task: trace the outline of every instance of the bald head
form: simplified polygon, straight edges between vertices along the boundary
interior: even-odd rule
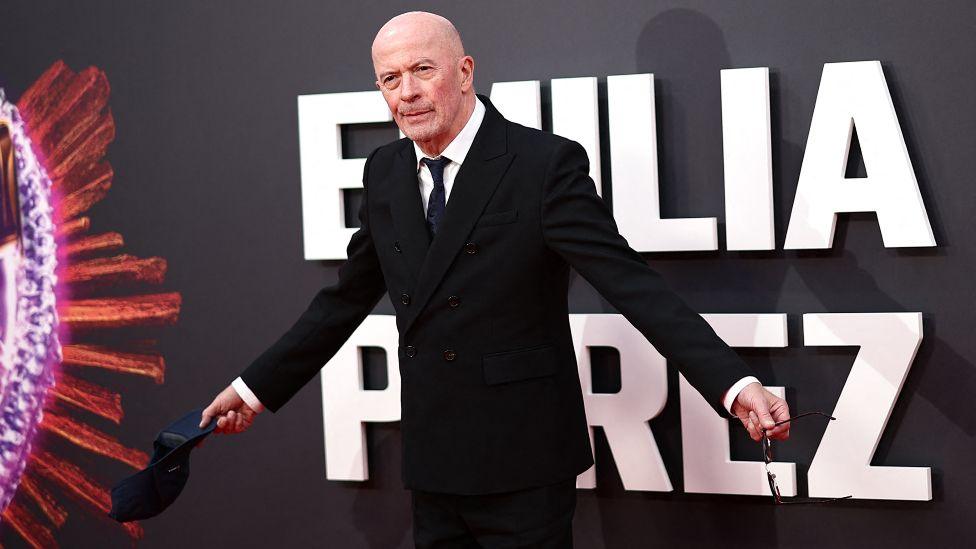
[[[474,60],[465,53],[459,33],[452,23],[442,16],[425,12],[408,12],[392,18],[378,32],[373,42],[371,51],[377,86],[382,93],[401,131],[430,155],[437,156],[457,135],[470,117],[475,105],[473,82]]]
[[[447,19],[439,15],[427,12],[415,11],[401,14],[394,17],[382,26],[373,41],[372,48],[373,59],[375,64],[378,50],[383,52],[405,41],[420,40],[426,42],[430,47],[440,49],[456,60],[464,56],[464,50],[460,35],[454,25]]]

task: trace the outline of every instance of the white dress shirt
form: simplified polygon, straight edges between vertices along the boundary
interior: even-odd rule
[[[445,167],[443,176],[445,191],[445,205],[449,199],[455,178],[469,151],[484,118],[485,108],[481,101],[476,97],[475,107],[464,127],[440,154],[451,160]],[[417,160],[417,173],[422,199],[423,208],[426,215],[429,198],[434,186],[433,179],[428,166],[422,162],[422,158],[432,158],[423,152],[417,144],[413,143]],[[265,408],[239,376],[231,383],[244,402],[259,414]],[[759,381],[754,376],[748,376],[735,383],[723,396],[723,407],[731,413],[731,406],[739,392],[750,383]]]
[[[444,168],[443,180],[445,189],[445,205],[449,199],[455,178],[468,153],[485,115],[485,107],[477,97],[473,111],[465,125],[451,143],[442,151],[441,155],[451,160]],[[417,161],[417,171],[422,197],[423,208],[426,215],[430,195],[434,187],[433,179],[428,166],[422,162],[423,158],[432,158],[423,152],[417,144],[413,143]]]

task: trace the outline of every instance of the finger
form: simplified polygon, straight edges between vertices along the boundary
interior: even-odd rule
[[[774,428],[767,430],[767,435],[771,438],[775,438],[780,436],[783,434],[788,432],[789,428],[789,422],[775,426]]]
[[[217,421],[217,432],[222,434],[226,434],[226,428],[228,421],[225,416],[220,416]]]
[[[248,411],[249,409],[245,406],[245,411],[239,414],[240,418],[241,430],[246,430],[251,424],[253,420],[253,414]]]
[[[783,421],[789,419],[790,415],[789,407],[786,401],[782,399],[777,399],[770,407],[770,413],[777,422]],[[789,438],[791,423],[787,422],[776,427],[772,436],[779,440],[785,440]]]
[[[750,422],[753,428],[754,436],[752,437],[754,441],[760,441],[763,435],[763,427],[756,413],[750,410]]]
[[[201,423],[199,424],[199,428],[203,428],[207,426],[212,419],[221,413],[220,399],[218,395],[203,411],[201,417]]]
[[[779,422],[790,418],[790,412],[788,404],[784,399],[777,398],[770,404],[769,409],[771,414],[776,422]]]
[[[741,418],[740,416],[739,420],[742,424],[742,428],[746,430],[749,434],[749,438],[752,438],[752,424],[748,418]]]
[[[211,420],[214,414],[212,410],[214,404],[212,404],[202,411],[201,420],[199,427],[201,429],[207,426]]]
[[[757,399],[754,409],[754,414],[758,416],[758,424],[768,430],[774,429],[775,423],[769,411],[768,403],[763,399]]]
[[[753,441],[757,441],[761,440],[761,433],[757,430],[752,422],[749,422],[747,429],[750,437]]]
[[[746,428],[751,439],[755,441],[759,441],[761,437],[760,432],[756,428],[755,424],[753,423],[751,419],[743,419],[742,422],[745,428]]]
[[[789,437],[789,423],[786,423],[776,427],[773,431],[768,433],[768,435],[771,439],[780,440],[787,440]]]

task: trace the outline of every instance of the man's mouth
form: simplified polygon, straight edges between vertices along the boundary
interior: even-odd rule
[[[415,118],[426,114],[433,111],[429,110],[424,110],[422,111],[415,111],[407,113],[401,113],[401,117],[402,116],[406,118]]]

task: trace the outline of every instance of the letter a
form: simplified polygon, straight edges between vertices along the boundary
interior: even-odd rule
[[[785,249],[824,249],[832,245],[837,212],[876,212],[885,247],[928,247],[936,244],[881,66],[878,61],[825,64],[816,102],[785,243]],[[855,124],[867,173],[867,178],[844,178],[853,131]]]

